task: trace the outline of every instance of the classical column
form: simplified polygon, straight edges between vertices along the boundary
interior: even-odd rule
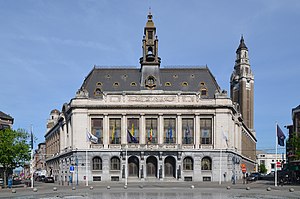
[[[109,141],[109,126],[108,115],[106,114],[104,114],[103,127],[103,144],[105,149],[109,148],[108,147]]]
[[[164,131],[163,116],[163,114],[161,113],[159,113],[158,124],[158,134],[157,136],[158,140],[158,144],[163,144],[164,140],[163,141]]]
[[[144,113],[141,113],[140,116],[139,125],[140,123],[139,132],[139,136],[140,144],[145,144],[145,126],[146,128],[145,122],[145,118]]]
[[[200,118],[199,114],[196,114],[195,121],[196,119],[195,124],[195,135],[194,140],[195,148],[198,149],[199,149],[200,141]]]
[[[124,113],[122,114],[121,125],[121,144],[127,144],[127,127],[126,118],[126,114]]]
[[[182,119],[181,114],[177,114],[177,133],[178,131],[177,138],[177,144],[183,145],[182,144]]]

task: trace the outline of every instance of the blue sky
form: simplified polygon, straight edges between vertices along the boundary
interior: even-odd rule
[[[300,52],[300,1],[296,0],[283,1],[279,0],[230,0],[226,1],[220,0],[201,1],[197,0],[177,0],[152,1],[130,0],[126,1],[116,0],[56,0],[48,1],[14,0],[10,1],[0,0],[0,83],[1,87],[0,110],[11,115],[15,120],[14,129],[23,128],[29,130],[32,123],[35,135],[38,139],[36,144],[44,140],[47,120],[52,109],[61,110],[63,103],[69,102],[81,85],[84,79],[95,65],[102,66],[134,66],[139,67],[139,59],[142,53],[141,41],[149,7],[151,6],[159,40],[159,55],[162,60],[162,66],[183,66],[208,65],[222,89],[229,90],[229,79],[234,67],[235,53],[242,33],[249,51],[250,61],[255,78],[255,127],[258,141],[257,148],[264,149],[268,152],[274,152],[275,146],[275,122],[277,121],[286,135],[285,125],[291,124],[291,109],[300,104],[300,93],[299,84],[300,66],[299,62]]]

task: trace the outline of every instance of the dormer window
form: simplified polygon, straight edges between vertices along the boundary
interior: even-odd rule
[[[102,86],[103,85],[102,82],[97,82],[96,85],[98,86]]]
[[[207,96],[207,89],[205,88],[203,89],[201,89],[201,96]]]
[[[130,84],[132,87],[137,86],[136,82],[131,82],[131,84]]]
[[[102,95],[102,92],[100,88],[96,88],[94,92],[95,97],[96,96],[98,96]]]
[[[155,77],[151,76],[149,76],[145,81],[145,86],[150,89],[154,89],[156,86],[156,81]]]
[[[182,82],[181,86],[182,85],[184,87],[188,86],[188,83],[186,82]]]
[[[119,85],[119,82],[114,82],[113,86],[116,87],[120,86]]]
[[[165,86],[168,87],[172,86],[171,85],[171,83],[169,82],[165,82]]]

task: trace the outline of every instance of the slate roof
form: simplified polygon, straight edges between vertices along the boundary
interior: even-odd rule
[[[0,118],[3,119],[8,120],[12,120],[14,119],[10,116],[1,111],[0,112]]]
[[[171,67],[166,68],[159,68],[159,75],[161,84],[156,86],[154,90],[190,92],[199,92],[203,88],[207,88],[207,98],[214,98],[215,91],[220,91],[220,88],[211,72],[208,67]],[[148,90],[148,89],[140,85],[141,76],[142,74],[140,68],[135,67],[121,68],[115,67],[111,68],[99,67],[94,67],[85,79],[81,87],[84,88],[89,92],[89,98],[96,98],[94,94],[97,88],[101,89],[102,92],[125,91],[133,91]]]

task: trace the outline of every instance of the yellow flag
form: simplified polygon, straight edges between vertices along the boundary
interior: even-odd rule
[[[113,126],[112,133],[112,142],[113,142],[115,135],[115,126]]]
[[[133,137],[134,135],[134,123],[132,123],[131,134]]]

